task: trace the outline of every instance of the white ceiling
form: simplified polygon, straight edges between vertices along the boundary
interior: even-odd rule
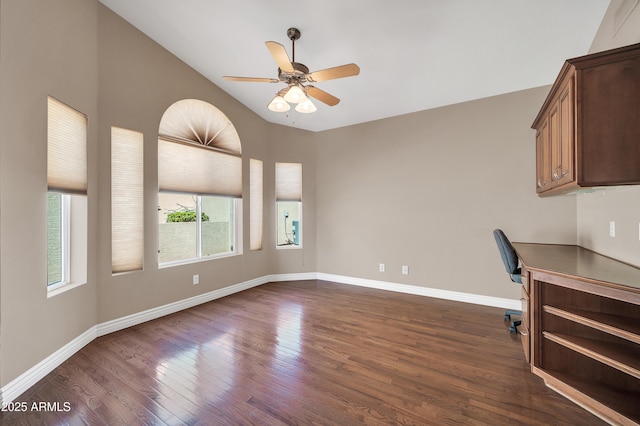
[[[553,83],[565,59],[587,54],[610,0],[325,0],[318,2],[297,0],[99,0],[104,4],[267,121],[313,131],[320,131],[525,89]],[[251,83],[222,81],[222,75],[277,78],[277,66],[263,42],[270,40],[284,44],[291,58],[291,43],[285,34],[289,27],[297,27],[303,35],[296,43],[296,61],[303,63],[313,71],[353,62],[362,68],[359,76],[316,83],[317,87],[341,99],[338,105],[329,107],[317,101],[318,111],[312,114],[270,112],[266,106],[284,83]]]

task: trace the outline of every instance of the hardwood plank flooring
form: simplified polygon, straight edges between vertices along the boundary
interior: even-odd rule
[[[600,425],[604,422],[545,387],[542,381],[529,371],[518,336],[510,334],[501,309],[319,281],[299,281],[271,283],[95,339],[14,401],[28,404],[28,412],[2,412],[0,418],[2,425],[302,425],[458,425]],[[61,410],[31,411],[33,402],[59,403]]]

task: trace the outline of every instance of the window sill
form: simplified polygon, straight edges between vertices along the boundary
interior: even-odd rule
[[[287,244],[288,245],[280,245],[276,246],[276,249],[279,250],[290,250],[301,249],[303,248],[302,245],[298,245],[292,244],[291,245]]]
[[[175,261],[160,263],[158,264],[158,268],[161,269],[177,266],[197,263],[226,258],[231,257],[238,256],[243,253],[233,253],[223,254],[219,255],[211,256],[195,259],[190,259]]]
[[[75,288],[83,285],[87,283],[85,282],[81,282],[79,283],[70,283],[59,285],[54,286],[54,288],[47,288],[47,298],[53,297],[60,294]]]

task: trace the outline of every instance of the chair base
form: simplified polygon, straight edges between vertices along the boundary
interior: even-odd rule
[[[519,316],[523,315],[521,311],[513,310],[506,310],[504,315],[504,319],[506,320],[510,320],[511,315],[515,315]]]
[[[513,310],[506,310],[504,315],[504,319],[508,322],[511,318],[511,315],[523,316],[521,311]],[[509,331],[513,333],[517,333],[518,331],[517,327],[521,325],[521,320],[514,320],[511,324],[509,328]]]

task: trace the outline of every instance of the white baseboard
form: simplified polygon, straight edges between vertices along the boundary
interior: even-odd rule
[[[96,338],[111,333],[195,306],[257,286],[273,281],[271,276],[262,277],[182,300],[96,325],[92,327],[33,367],[0,389],[0,403],[8,403],[12,401],[48,374],[74,354]]]
[[[97,337],[95,326],[89,329],[40,362],[6,385],[0,390],[0,402],[4,404],[11,402],[25,391],[31,387],[65,361]]]
[[[321,280],[430,297],[516,310],[520,309],[520,301],[431,288],[373,280],[337,275],[311,272],[310,273],[277,274],[264,276],[207,293],[102,323],[92,327],[0,389],[0,402],[5,404],[12,401],[97,337],[111,333],[195,306],[251,288],[271,282],[303,280]]]
[[[378,289],[443,299],[487,306],[496,307],[507,309],[520,310],[521,306],[520,300],[507,299],[460,292],[403,284],[344,276],[321,273],[317,273],[315,279],[323,280]]]
[[[260,278],[255,279],[189,298],[161,306],[113,320],[97,325],[97,335],[98,337],[158,318],[223,297],[264,284],[270,281],[270,276],[265,276]]]
[[[309,272],[307,273],[299,273],[281,274],[277,274],[269,276],[269,282],[282,282],[286,281],[307,280],[313,280],[318,279],[318,273],[314,272]]]

